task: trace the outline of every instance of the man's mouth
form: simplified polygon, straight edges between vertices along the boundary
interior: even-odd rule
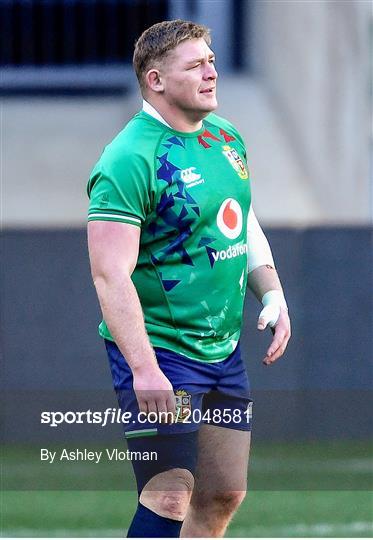
[[[207,89],[204,90],[201,90],[200,93],[212,93],[215,89],[215,87]]]

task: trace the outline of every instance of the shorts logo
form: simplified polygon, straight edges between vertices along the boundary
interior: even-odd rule
[[[243,219],[242,218],[242,210],[239,204],[236,200],[232,198],[228,198],[222,203],[217,216],[217,224],[220,230],[226,237],[230,239],[234,239],[238,237],[242,230]]]
[[[247,420],[250,421],[252,420],[253,414],[252,407],[253,409],[253,402],[249,402],[247,408],[246,412]]]
[[[248,179],[248,172],[246,167],[244,163],[236,150],[228,145],[225,145],[222,152],[226,157],[241,179],[245,180]]]
[[[177,422],[183,422],[191,413],[192,408],[191,401],[191,394],[189,394],[184,390],[178,390],[175,392],[176,406],[176,412]]]

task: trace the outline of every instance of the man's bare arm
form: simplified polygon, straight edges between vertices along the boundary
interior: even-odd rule
[[[139,227],[123,223],[104,221],[93,221],[88,223],[88,244],[92,276],[99,300],[104,319],[118,347],[126,359],[132,371],[134,379],[134,388],[141,411],[148,412],[175,411],[175,402],[171,384],[159,367],[145,328],[143,313],[137,292],[131,279],[131,275],[136,265],[139,251],[140,231]]]
[[[248,286],[253,292],[259,301],[261,302],[265,294],[271,291],[278,291],[282,294],[282,286],[276,270],[270,265],[263,265],[256,268],[248,274]],[[291,335],[291,327],[287,309],[284,307],[280,307],[280,315],[274,327],[274,334],[273,339],[266,353],[263,363],[269,365],[273,363],[282,356],[286,348]],[[258,321],[258,329],[263,331],[266,327],[268,322],[260,317]]]

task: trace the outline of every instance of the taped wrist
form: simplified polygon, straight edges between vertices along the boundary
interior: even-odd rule
[[[276,325],[280,315],[281,308],[288,309],[284,295],[282,291],[278,290],[272,290],[267,292],[263,295],[262,300],[263,308],[259,316],[259,318],[263,320],[265,324],[270,326],[272,328]]]
[[[270,290],[264,294],[261,301],[263,306],[266,307],[266,306],[273,305],[281,307],[287,310],[288,310],[287,304],[283,293],[281,290]]]

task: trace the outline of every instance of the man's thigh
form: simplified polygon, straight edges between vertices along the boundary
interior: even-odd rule
[[[222,492],[241,491],[246,491],[249,453],[250,449],[250,432],[204,424],[200,427],[198,439],[198,458],[195,476],[195,483],[194,492],[204,494],[210,492],[217,494]]]

